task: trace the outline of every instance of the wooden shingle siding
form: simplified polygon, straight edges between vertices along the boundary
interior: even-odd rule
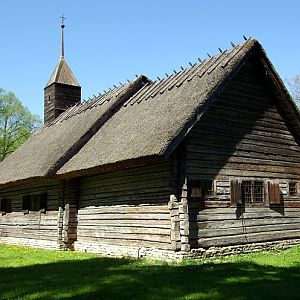
[[[62,184],[54,180],[50,181],[50,180],[34,184],[19,185],[15,187],[6,188],[1,190],[0,197],[6,196],[11,202],[11,212],[1,216],[0,214],[0,241],[3,242],[12,238],[17,239],[31,241],[39,241],[41,240],[53,242],[52,244],[56,244],[58,237],[57,230],[58,232],[58,208],[59,204],[62,200]],[[23,205],[23,196],[31,194],[37,194],[44,193],[47,192],[47,209],[45,213],[32,211],[27,214],[22,213]],[[29,242],[28,244],[34,244],[34,242]]]
[[[171,165],[170,161],[132,168],[100,175],[82,178],[79,185],[79,201],[77,242],[96,243],[118,245],[123,245],[141,247],[156,247],[162,249],[170,249],[171,245],[170,230],[171,232],[171,217],[168,205],[170,194],[170,173]]]
[[[190,233],[190,242],[192,247],[208,247],[267,241],[300,237],[300,198],[289,198],[287,194],[287,182],[291,180],[300,181],[300,148],[282,117],[269,90],[260,73],[250,61],[241,70],[191,131],[186,138],[187,156],[186,169],[188,177],[209,178],[216,181],[217,190],[215,197],[205,201],[205,209],[200,208],[200,204],[194,201],[189,203]],[[247,179],[264,181],[266,199],[264,207],[251,208],[241,204],[241,181]]]

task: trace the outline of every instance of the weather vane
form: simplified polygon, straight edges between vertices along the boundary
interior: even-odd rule
[[[61,27],[64,28],[65,27],[64,22],[64,20],[67,18],[64,17],[64,13],[60,18],[62,19],[62,22]]]
[[[65,25],[64,24],[64,20],[67,19],[63,16],[65,15],[63,15],[60,17],[62,21],[61,26],[61,58],[64,58],[64,29]]]

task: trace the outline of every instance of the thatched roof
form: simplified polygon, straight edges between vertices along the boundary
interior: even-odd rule
[[[22,180],[34,177],[55,176],[64,177],[85,175],[101,168],[118,163],[123,164],[134,159],[152,157],[168,157],[198,120],[221,91],[250,57],[256,56],[260,64],[268,73],[279,97],[285,103],[292,126],[300,136],[300,120],[298,112],[283,84],[265,54],[259,43],[255,40],[249,39],[243,44],[236,46],[231,50],[194,65],[162,80],[152,82],[143,76],[128,85],[122,86],[102,96],[82,104],[78,104],[65,112],[52,123],[37,133],[15,152],[0,164],[0,185],[13,181]]]
[[[0,185],[33,178],[41,178],[54,175],[57,170],[73,155],[84,145],[94,132],[98,130],[120,106],[149,80],[142,76],[130,83],[117,88],[88,102],[74,106],[60,116],[53,122],[37,132],[19,148],[3,161],[0,165]]]
[[[158,156],[167,156],[172,151],[193,125],[194,120],[202,114],[208,106],[208,102],[220,91],[256,48],[261,48],[256,40],[248,40],[243,45],[238,45],[231,50],[194,65],[160,81],[147,84],[141,90],[128,100],[118,112],[88,141],[86,145],[59,170],[57,174],[62,175],[69,174],[86,174],[85,170],[89,170],[102,166],[141,157]]]

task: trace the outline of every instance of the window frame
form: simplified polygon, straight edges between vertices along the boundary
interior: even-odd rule
[[[288,184],[288,197],[299,197],[299,191],[298,182],[296,181],[289,181]],[[296,188],[295,194],[291,194],[291,186],[289,185],[294,184],[295,184],[295,190]]]
[[[6,215],[7,213],[11,213],[11,199],[6,197],[2,197],[4,198],[0,198],[0,215]]]
[[[22,211],[24,214],[28,214],[30,211],[35,212],[46,213],[47,209],[48,196],[47,192],[42,192],[44,193],[33,194],[29,194],[23,195],[23,199],[22,206],[23,206]]]
[[[203,178],[190,178],[188,182],[189,183],[188,190],[188,197],[191,199],[210,200],[208,199],[214,198],[216,194],[215,181],[216,180]],[[211,186],[210,187],[210,188],[207,187]],[[202,188],[205,187],[205,189]],[[209,192],[209,193],[206,192],[210,191]]]
[[[258,207],[265,206],[267,202],[266,192],[265,188],[266,188],[265,182],[263,180],[251,179],[246,179],[241,181],[241,203],[246,206],[254,207]],[[246,183],[250,183],[251,185],[251,201],[245,201],[244,197],[243,196],[244,192],[243,191],[243,184],[245,184]],[[258,183],[262,185],[260,188],[262,192],[260,196],[262,199],[262,201],[256,201],[257,197],[256,188],[256,184]]]
[[[231,179],[230,180],[230,206],[235,207],[239,206],[250,207],[264,207],[268,205],[268,198],[267,183],[266,181],[262,179],[248,178],[239,178],[233,179],[235,178]],[[243,194],[244,194],[243,189],[243,185],[247,182],[251,184],[251,201],[245,201]],[[255,201],[256,198],[255,193],[255,183],[259,183],[261,184],[262,194],[262,201]]]

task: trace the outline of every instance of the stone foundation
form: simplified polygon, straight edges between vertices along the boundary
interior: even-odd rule
[[[257,252],[266,251],[283,250],[289,248],[293,246],[300,245],[300,239],[294,239],[292,240],[284,240],[268,242],[247,244],[230,246],[222,247],[211,247],[207,249],[200,248],[196,249],[192,249],[191,252],[186,254],[184,258],[189,258],[193,259],[198,258],[211,258],[239,254],[243,254]]]
[[[171,260],[193,259],[206,258],[212,258],[232,255],[250,253],[263,251],[282,250],[296,245],[300,245],[300,239],[294,239],[292,240],[285,240],[259,243],[255,243],[222,247],[211,247],[207,249],[201,248],[193,249],[189,252],[181,251],[176,252],[171,250],[165,250],[153,248],[145,248],[98,244],[94,243],[92,244],[77,242],[74,243],[74,251],[95,253],[110,257],[127,257],[139,259],[144,257],[146,258],[170,261]],[[63,247],[54,241],[5,237],[0,237],[0,244],[27,246],[37,248],[57,250],[62,250]]]
[[[152,248],[143,248],[119,246],[98,244],[90,244],[75,242],[74,247],[75,251],[96,253],[112,257],[124,257],[141,258],[145,257],[153,259],[166,260],[179,260],[186,259],[209,258],[220,257],[225,256],[263,251],[282,250],[296,245],[300,245],[300,239],[295,239],[291,240],[285,240],[259,243],[255,243],[240,245],[221,247],[211,247],[207,249],[202,248],[194,249],[188,252],[182,251],[175,252],[170,250],[164,250]]]
[[[57,242],[55,241],[44,240],[30,239],[21,238],[7,237],[0,237],[0,244],[13,245],[22,246],[26,246],[36,248],[49,249],[54,250],[58,250],[61,248]]]
[[[182,252],[175,252],[171,250],[165,250],[153,248],[145,248],[131,247],[111,245],[97,244],[95,243],[91,244],[78,242],[74,242],[74,249],[75,251],[95,253],[110,257],[121,257],[140,258],[147,257],[147,258],[163,260],[173,260],[182,259]]]

